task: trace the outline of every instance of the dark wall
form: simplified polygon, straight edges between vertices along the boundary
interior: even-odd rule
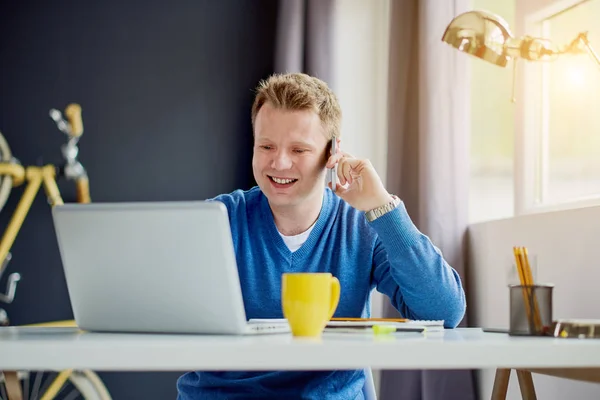
[[[92,202],[202,199],[239,188],[250,188],[254,183],[251,170],[252,137],[250,119],[250,108],[256,83],[272,72],[277,0],[200,0],[178,1],[105,0],[96,2],[66,1],[4,1],[0,6],[0,129],[15,155],[24,165],[61,162],[60,147],[65,138],[47,114],[52,107],[62,110],[70,102],[81,103],[85,133],[80,142],[80,158],[90,177]],[[14,303],[5,307],[13,325],[72,318],[71,310],[48,206],[44,195],[39,193],[12,249],[13,258],[0,282],[0,291],[4,292],[7,273],[18,271],[22,276]],[[181,373],[102,373],[115,399],[175,399],[175,380]],[[14,189],[0,219],[4,230],[24,188]],[[69,181],[59,184],[66,201],[74,201],[74,189]]]

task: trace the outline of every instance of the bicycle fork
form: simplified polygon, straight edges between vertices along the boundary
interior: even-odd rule
[[[0,302],[4,303],[9,304],[14,300],[17,284],[21,277],[20,274],[15,272],[9,275],[7,285],[6,294],[0,293]],[[9,321],[7,313],[4,309],[0,308],[0,326],[9,325]],[[2,276],[2,274],[11,258],[11,254],[9,253],[0,267],[0,279]]]
[[[25,171],[25,178],[28,182],[23,194],[4,234],[0,242],[0,259],[2,263],[0,266],[0,278],[2,274],[11,258],[9,251],[38,191],[43,184],[49,201],[52,206],[63,204],[55,179],[56,172],[54,166],[50,165],[40,167],[27,167]],[[0,301],[9,304],[13,301],[17,283],[20,279],[19,273],[12,273],[8,279],[7,290],[6,294],[0,294]],[[3,309],[0,313],[0,325],[5,324],[7,319],[6,314]],[[4,166],[0,166],[0,174],[7,172],[2,170]]]

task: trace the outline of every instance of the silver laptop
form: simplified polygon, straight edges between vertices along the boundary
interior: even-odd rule
[[[289,332],[289,324],[282,320],[248,322],[246,318],[227,210],[221,202],[190,201],[186,202],[143,202],[68,204],[53,207],[52,214],[74,317],[79,328],[90,331],[168,333],[226,334],[280,333]]]

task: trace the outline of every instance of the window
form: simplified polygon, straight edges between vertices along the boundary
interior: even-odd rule
[[[522,128],[517,155],[519,159],[517,196],[516,214],[600,204],[600,120],[600,68],[588,54],[576,55],[563,55],[550,62],[520,62],[525,72]],[[600,31],[597,27],[597,22],[600,18],[600,0],[563,0],[527,18],[526,29],[528,34],[549,39],[560,47],[566,46],[581,32],[588,31],[588,38],[598,54],[600,50]]]
[[[563,55],[550,62],[532,62],[518,59],[515,77],[512,62],[505,68],[500,68],[478,59],[472,59],[471,104],[471,161],[469,223],[474,223],[536,212],[596,205],[600,205],[600,108],[600,67],[586,53],[579,55]],[[588,38],[596,53],[600,55],[600,29],[596,23],[600,18],[600,0],[549,0],[544,9],[525,0],[509,0],[505,2],[490,0],[473,0],[473,8],[491,11],[506,20],[514,36],[528,35],[548,39],[561,49],[583,32],[587,32]],[[517,80],[518,87],[516,103],[511,103],[513,75]],[[525,32],[516,32],[518,27]]]

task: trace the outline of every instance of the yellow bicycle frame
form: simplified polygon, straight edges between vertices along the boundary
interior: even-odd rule
[[[25,182],[28,182],[7,227],[0,241],[0,274],[2,273],[3,263],[7,256],[41,186],[43,185],[51,207],[64,204],[56,180],[56,167],[51,164],[41,166],[32,166],[24,167],[18,164],[5,162],[0,164],[0,176],[9,176],[13,179],[12,183],[13,187],[19,186]],[[40,400],[49,400],[53,399],[74,370],[69,369],[60,372],[42,396]],[[16,371],[3,371],[9,398],[21,399],[22,395]],[[70,105],[67,110],[67,114],[71,123],[73,136],[80,136],[84,130],[81,121],[81,108],[77,105]],[[76,179],[77,199],[79,203],[90,203],[89,182],[85,175]],[[69,320],[29,325],[27,326],[67,326],[76,327],[75,321]]]

